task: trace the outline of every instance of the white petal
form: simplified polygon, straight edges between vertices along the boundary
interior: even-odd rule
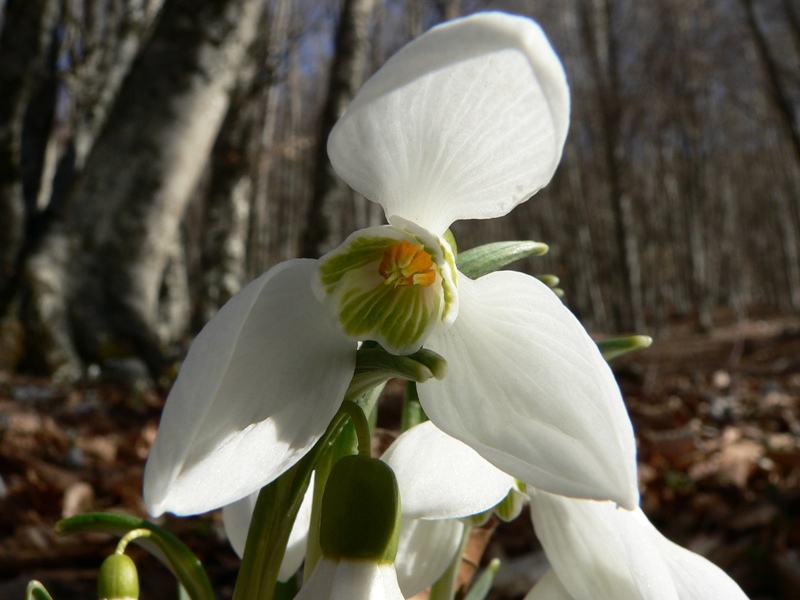
[[[443,432],[430,422],[425,422],[412,428],[401,435],[387,450],[381,458],[392,467],[397,478],[400,491],[402,511],[405,517],[436,519],[465,517],[489,510],[503,500],[514,486],[514,478],[496,468],[468,446]]]
[[[536,532],[561,583],[576,600],[588,599],[707,600],[722,598],[733,600],[746,600],[746,596],[735,582],[711,562],[667,540],[649,521],[641,510],[629,511],[617,508],[612,503],[569,499],[541,492],[529,487],[531,498],[531,512]]]
[[[529,486],[531,501],[531,514],[537,536],[561,582],[573,598],[580,600],[679,600],[670,573],[657,548],[639,526],[634,513],[618,507],[613,503],[571,499],[539,491]]]
[[[426,347],[442,355],[448,361],[448,374],[442,381],[431,380],[417,386],[425,413],[441,429],[471,446],[491,463],[520,480],[551,492],[577,497],[609,499],[631,508],[638,504],[634,437],[631,424],[611,371],[586,331],[547,286],[530,276],[510,271],[493,273],[474,281],[459,275],[460,314],[451,328],[428,339]]]
[[[660,552],[662,557],[670,571],[678,596],[682,600],[709,600],[715,598],[723,598],[727,600],[747,600],[747,597],[739,586],[720,568],[705,558],[682,547],[665,538],[649,521],[639,509],[635,515],[641,526]]]
[[[231,503],[263,487],[299,460],[320,438],[340,404],[354,371],[356,344],[344,338],[310,290],[310,280],[318,262],[310,260],[292,260],[276,266],[235,295],[203,329],[191,347],[163,411],[159,431],[145,468],[144,495],[147,508],[154,516],[169,511],[180,514],[200,513]]]
[[[545,574],[535,585],[525,597],[524,600],[573,600],[573,598],[566,589],[558,578],[554,570],[550,569]]]
[[[427,521],[403,517],[401,527],[395,566],[400,587],[405,597],[410,597],[429,587],[439,579],[453,560],[460,545],[464,530],[464,524],[458,520],[448,519]]]
[[[364,560],[354,561],[344,560],[336,561],[323,557],[317,564],[312,575],[296,596],[294,600],[403,600],[403,596],[398,585],[393,564],[378,564]]]
[[[312,473],[311,480],[299,509],[289,537],[282,562],[279,571],[278,580],[285,582],[297,572],[305,557],[313,502],[313,491],[314,473]],[[223,508],[223,522],[226,535],[233,548],[239,557],[243,556],[253,512],[259,492],[255,492],[248,496]]]
[[[561,157],[569,119],[569,92],[562,66],[538,25],[529,19],[500,13],[483,13],[437,26],[399,51],[364,85],[332,132],[328,142],[328,152],[336,172],[362,195],[382,205],[389,218],[397,214],[440,235],[456,219],[497,217],[507,213],[549,182]]]

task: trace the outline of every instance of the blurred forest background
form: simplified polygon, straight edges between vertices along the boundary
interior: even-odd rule
[[[459,248],[506,239],[532,239],[550,244],[550,254],[519,264],[531,274],[555,273],[570,308],[595,332],[655,334],[653,348],[613,362],[637,436],[642,507],[667,536],[721,565],[755,599],[800,598],[800,0],[0,0],[0,598],[20,598],[29,578],[41,578],[59,600],[92,597],[99,563],[114,547],[108,539],[56,539],[52,527],[58,519],[89,510],[115,510],[145,516],[141,498],[142,466],[153,440],[172,370],[193,334],[244,284],[284,258],[321,255],[357,228],[382,222],[381,209],[350,191],[332,172],[325,151],[326,135],[362,82],[404,43],[442,20],[490,8],[530,15],[541,23],[565,66],[572,90],[572,120],[563,161],[551,185],[503,219],[456,223]],[[547,566],[527,518],[499,526],[484,556],[504,559],[491,600],[521,599]],[[218,513],[187,519],[160,519],[203,559],[222,598],[230,595],[238,563],[223,535]],[[175,598],[165,569],[139,554],[144,598]],[[395,435],[400,386],[393,383],[381,407],[383,436]]]
[[[549,255],[521,267],[560,276],[568,304],[594,331],[657,332],[674,316],[687,316],[709,330],[720,307],[740,320],[752,313],[797,311],[800,307],[800,6],[799,0],[495,0],[4,0],[0,2],[0,369],[40,372],[74,380],[91,364],[103,366],[130,359],[157,376],[178,355],[185,342],[240,286],[287,257],[316,256],[337,245],[352,229],[382,222],[381,209],[353,193],[332,173],[324,150],[327,133],[361,83],[404,43],[444,19],[494,8],[529,15],[541,22],[565,66],[572,89],[572,123],[563,161],[552,184],[504,219],[458,223],[454,230],[461,248],[503,239],[533,239],[551,244]]]

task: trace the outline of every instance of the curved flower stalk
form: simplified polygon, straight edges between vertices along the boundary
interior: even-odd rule
[[[302,564],[305,557],[312,510],[314,487],[314,476],[312,472],[311,479],[295,519],[288,541],[278,574],[278,581],[287,582],[298,570]],[[226,535],[235,552],[241,558],[244,554],[249,529],[259,491],[223,507],[223,521]]]
[[[630,511],[616,507],[613,503],[570,499],[529,488],[532,518],[537,535],[553,567],[527,596],[525,600],[604,600],[714,600],[722,597],[728,600],[747,599],[740,587],[718,567],[706,559],[669,541],[652,525],[640,508]]]
[[[229,504],[263,487],[300,459],[322,435],[340,404],[353,372],[357,340],[375,340],[398,356],[425,347],[445,357],[449,370],[444,379],[419,385],[420,402],[430,419],[444,431],[467,444],[502,471],[543,490],[578,497],[609,499],[631,508],[638,504],[633,431],[611,371],[583,327],[546,286],[531,276],[510,272],[493,273],[473,281],[457,271],[455,250],[448,240],[447,228],[457,219],[499,217],[549,183],[561,156],[569,118],[569,94],[562,66],[540,28],[529,19],[498,13],[483,13],[438,26],[406,46],[364,85],[327,141],[329,155],[337,172],[355,189],[384,208],[389,224],[356,232],[319,261],[295,260],[278,265],[245,288],[206,326],[193,345],[165,407],[158,436],[146,465],[144,495],[150,513],[194,514]]]

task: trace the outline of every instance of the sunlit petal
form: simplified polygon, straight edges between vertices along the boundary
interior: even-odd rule
[[[305,557],[312,509],[314,472],[298,512],[290,534],[278,575],[279,581],[286,581],[295,574],[301,565]],[[253,512],[259,492],[255,492],[248,496],[223,508],[223,522],[226,535],[233,548],[239,557],[244,556],[245,546]]]
[[[639,523],[641,528],[658,549],[670,572],[680,600],[707,600],[711,598],[724,598],[728,600],[747,600],[746,596],[740,587],[721,569],[709,560],[674,543],[667,539],[651,524],[639,509],[635,514],[635,518]]]
[[[569,119],[569,93],[563,69],[541,29],[532,20],[500,13],[483,13],[438,26],[401,49],[363,86],[328,138],[328,152],[335,169],[346,182],[369,199],[381,204],[389,217],[400,215],[440,235],[456,219],[497,217],[507,213],[549,182],[561,157]]]
[[[638,504],[634,437],[631,424],[613,376],[596,346],[580,324],[548,287],[534,278],[516,272],[497,272],[473,281],[463,276],[459,278],[460,310],[458,319],[445,333],[432,335],[426,346],[448,360],[448,375],[442,381],[431,380],[417,386],[424,411],[439,428],[471,446],[496,466],[520,480],[551,492],[572,496],[611,500],[632,508]]]
[[[299,460],[320,438],[340,404],[354,371],[356,344],[344,338],[310,290],[310,280],[318,262],[310,260],[295,260],[282,263],[254,281],[227,303],[199,334],[190,350],[166,404],[157,437],[145,469],[144,495],[148,509],[154,516],[169,511],[179,514],[196,514],[229,504],[263,487]]]
[[[403,433],[387,450],[382,457],[393,469],[397,478],[401,496],[403,516],[407,517],[433,519],[465,517],[491,509],[505,498],[514,486],[514,478],[493,466],[468,446],[443,432],[430,422],[425,422]]]
[[[442,575],[452,561],[460,545],[465,527],[461,521],[450,519],[427,521],[403,517],[401,521],[400,536],[395,564],[399,585],[405,597],[411,597],[436,582]]]
[[[670,574],[657,549],[646,536],[642,535],[632,512],[617,507],[614,503],[570,499],[529,488],[532,517],[537,536],[561,582],[573,598],[605,600],[678,599]]]
[[[531,513],[537,535],[561,583],[574,599],[643,600],[705,600],[720,598],[735,600],[746,600],[746,596],[735,582],[710,561],[671,542],[655,529],[640,509],[629,511],[616,507],[613,503],[570,499],[528,488],[531,498]]]

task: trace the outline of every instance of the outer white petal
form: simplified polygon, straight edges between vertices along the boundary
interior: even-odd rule
[[[549,182],[560,159],[569,121],[569,92],[563,68],[541,29],[530,19],[499,13],[483,13],[437,26],[399,51],[364,85],[333,130],[328,142],[328,152],[336,172],[363,196],[381,204],[389,217],[400,215],[440,235],[456,219],[497,217],[507,213]]]
[[[429,587],[440,578],[452,561],[459,547],[464,531],[464,526],[461,521],[450,519],[427,521],[403,517],[401,525],[397,556],[395,562],[398,582],[405,597],[410,597]]]
[[[368,561],[333,560],[323,557],[317,564],[312,575],[296,596],[294,600],[404,600],[398,584],[394,566],[390,564],[378,564]]]
[[[299,460],[319,439],[338,408],[354,371],[356,344],[344,338],[311,291],[310,283],[317,261],[295,260],[280,264],[258,278],[228,302],[196,337],[163,410],[160,428],[145,469],[144,498],[149,511],[155,516],[167,511],[182,514],[200,513],[231,503],[263,487]]]
[[[573,598],[566,589],[558,578],[554,570],[550,569],[545,574],[535,585],[525,597],[524,600],[573,600]]]
[[[310,483],[299,509],[289,537],[283,559],[279,570],[278,579],[282,581],[286,581],[295,574],[300,567],[305,557],[313,502],[314,473],[312,473]],[[248,496],[223,508],[223,521],[226,534],[231,545],[239,557],[243,556],[253,512],[259,492],[255,492]]]
[[[531,498],[531,513],[537,535],[561,583],[575,600],[594,599],[688,600],[747,599],[739,586],[717,567],[704,558],[672,543],[653,527],[641,510],[629,511],[615,507],[613,503],[570,499],[545,493],[529,487]]]
[[[647,519],[640,509],[634,515],[641,528],[659,550],[663,559],[670,571],[678,596],[682,600],[710,600],[718,598],[723,598],[727,600],[747,600],[747,597],[739,586],[720,568],[705,558],[682,547],[665,538]]]
[[[544,548],[550,562],[564,586],[575,600],[679,600],[671,576],[657,548],[641,530],[633,512],[617,507],[614,503],[571,499],[529,488],[532,517],[537,536]]]
[[[441,381],[431,380],[417,386],[424,411],[439,428],[466,443],[503,471],[540,489],[571,496],[613,500],[630,509],[638,505],[635,448],[632,427],[611,370],[582,326],[546,285],[529,276],[510,271],[493,273],[474,281],[459,276],[459,317],[447,331],[430,337],[426,347],[442,355],[448,362],[448,375]]]
[[[403,516],[428,519],[461,518],[489,510],[503,500],[515,485],[514,478],[496,468],[468,446],[438,429],[432,422],[428,421],[412,428],[401,435],[387,450],[381,458],[392,467],[397,478],[401,496]]]

